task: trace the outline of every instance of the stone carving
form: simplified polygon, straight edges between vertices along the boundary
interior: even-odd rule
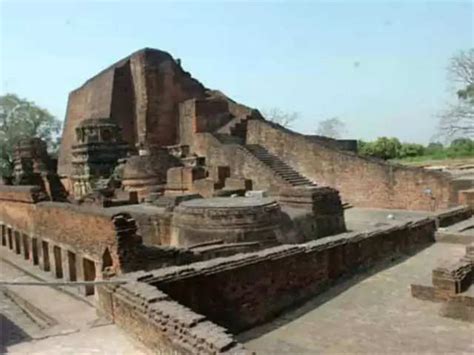
[[[100,179],[109,179],[113,174],[116,166],[121,158],[125,157],[128,151],[128,147],[121,137],[119,128],[113,120],[106,118],[99,119],[91,119],[81,122],[76,129],[76,143],[72,148],[72,159],[73,173],[71,177],[73,188],[73,194],[75,198],[80,198],[90,193],[96,188],[100,188]]]

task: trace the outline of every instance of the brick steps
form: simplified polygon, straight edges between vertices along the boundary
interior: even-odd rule
[[[245,148],[253,155],[270,168],[275,172],[275,174],[284,180],[292,186],[317,186],[311,181],[303,176],[285,163],[276,156],[267,151],[264,147],[254,144],[249,145],[245,145]]]

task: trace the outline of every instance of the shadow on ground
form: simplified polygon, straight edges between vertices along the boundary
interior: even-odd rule
[[[7,347],[16,344],[33,339],[20,327],[4,315],[5,314],[0,313],[0,353],[2,354],[7,352]]]
[[[433,244],[428,244],[412,252],[396,255],[382,261],[371,267],[364,269],[359,269],[354,273],[342,277],[335,283],[328,285],[326,290],[321,293],[310,295],[306,301],[294,305],[290,308],[285,309],[274,318],[266,323],[257,326],[236,335],[236,337],[240,342],[245,343],[253,339],[259,338],[266,334],[286,325],[301,317],[336,297],[355,285],[376,274],[382,271],[393,267],[403,262],[421,252]]]

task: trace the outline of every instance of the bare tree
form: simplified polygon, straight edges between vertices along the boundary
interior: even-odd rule
[[[463,86],[474,85],[474,48],[469,50],[460,52],[451,59],[448,69],[449,76],[451,80]]]
[[[340,138],[346,130],[345,123],[337,117],[333,117],[319,122],[318,127],[315,133],[319,135],[328,137],[333,138]]]
[[[286,128],[290,128],[295,121],[299,118],[299,114],[296,112],[290,112],[282,110],[278,108],[271,108],[268,110],[263,110],[263,116],[268,120],[278,124]]]
[[[465,100],[461,100],[456,104],[450,105],[450,107],[441,114],[439,125],[440,130],[443,136],[450,140],[456,137],[474,137],[474,106],[472,102],[465,102]]]
[[[450,140],[457,137],[474,137],[474,48],[467,51],[461,51],[451,59],[448,69],[450,80],[462,88],[457,91],[457,102],[450,105],[445,111],[441,113],[439,124],[440,134]]]

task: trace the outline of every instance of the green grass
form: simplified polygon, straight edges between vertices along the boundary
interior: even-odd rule
[[[441,165],[464,164],[474,164],[474,155],[469,155],[463,156],[451,157],[446,154],[442,155],[439,154],[435,155],[428,155],[422,156],[412,157],[401,159],[395,159],[390,161],[397,163],[408,165]]]

